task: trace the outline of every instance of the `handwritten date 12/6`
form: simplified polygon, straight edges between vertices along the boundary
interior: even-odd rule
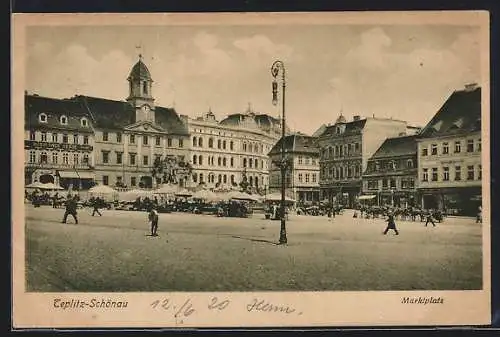
[[[186,317],[190,316],[197,311],[194,307],[193,302],[189,299],[185,300],[180,306],[175,304],[171,299],[167,298],[161,300],[156,300],[151,303],[151,308],[156,309],[170,310],[174,311],[174,317]],[[221,311],[226,309],[230,305],[230,301],[226,299],[220,300],[216,297],[212,297],[207,304],[207,309]]]

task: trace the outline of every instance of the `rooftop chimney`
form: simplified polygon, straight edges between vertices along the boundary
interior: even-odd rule
[[[471,84],[466,84],[465,86],[465,90],[467,91],[471,91],[475,90],[478,86],[478,84],[476,83],[469,83]]]
[[[357,115],[353,116],[353,121],[359,121],[361,119],[360,115]]]

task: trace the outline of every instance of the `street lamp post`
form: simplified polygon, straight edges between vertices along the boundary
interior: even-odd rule
[[[285,217],[286,217],[285,210],[285,190],[286,176],[285,153],[285,90],[286,86],[285,71],[284,63],[280,60],[276,60],[272,65],[271,69],[271,73],[274,79],[272,83],[273,100],[272,101],[273,105],[278,105],[278,87],[277,78],[281,69],[282,77],[282,120],[281,127],[282,135],[281,139],[282,143],[281,150],[281,163],[280,167],[281,171],[281,222],[279,244],[287,244],[286,226]]]

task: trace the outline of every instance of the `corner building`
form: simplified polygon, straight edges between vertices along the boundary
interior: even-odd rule
[[[439,209],[451,214],[474,216],[481,204],[482,182],[481,141],[481,88],[474,84],[466,86],[463,90],[455,90],[423,130],[417,139],[418,145],[419,177],[418,190],[421,196],[421,207],[427,209]]]
[[[41,181],[43,175],[45,180],[54,180],[66,188],[85,189],[92,185],[92,181],[105,185],[131,188],[135,187],[152,188],[155,183],[151,173],[154,160],[158,156],[175,158],[177,162],[186,161],[189,150],[189,135],[188,128],[174,109],[157,106],[153,96],[153,78],[140,56],[138,61],[133,67],[127,79],[129,83],[129,94],[125,101],[119,101],[79,95],[66,99],[43,98],[35,95],[26,95],[25,116],[26,182]],[[189,181],[190,176],[179,180],[179,185],[184,185]]]
[[[198,118],[190,118],[184,117],[190,133],[190,163],[193,168],[190,186],[197,186],[201,185],[211,189],[238,189],[243,180],[247,182],[249,191],[260,193],[265,193],[269,185],[269,170],[270,164],[267,154],[280,137],[281,133],[281,121],[267,114],[255,113],[249,107],[245,113],[232,114],[219,121],[211,110]]]

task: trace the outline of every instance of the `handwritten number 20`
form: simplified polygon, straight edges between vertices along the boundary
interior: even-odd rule
[[[215,309],[222,310],[226,309],[230,302],[227,300],[219,301],[217,297],[213,297],[211,300],[211,302],[208,306],[209,309],[211,310]]]

